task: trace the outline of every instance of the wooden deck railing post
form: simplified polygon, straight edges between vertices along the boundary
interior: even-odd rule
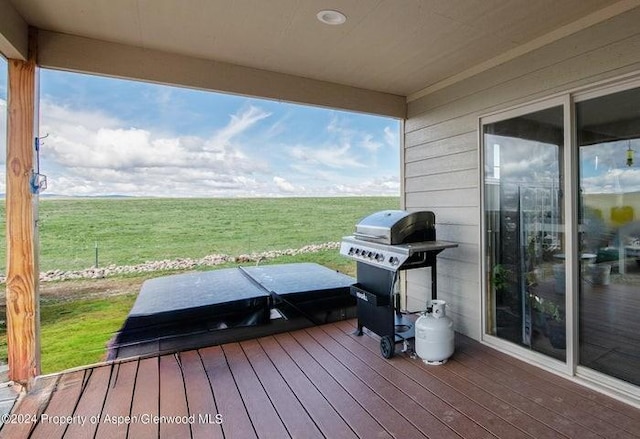
[[[6,211],[7,267],[6,292],[8,360],[10,371],[10,379],[29,388],[34,379],[40,372],[39,308],[37,239],[36,218],[37,196],[31,193],[30,184],[34,163],[34,142],[37,131],[37,68],[35,54],[35,47],[31,44],[29,59],[25,61],[8,59],[8,102],[6,176]],[[35,38],[31,36],[31,43],[35,43]]]

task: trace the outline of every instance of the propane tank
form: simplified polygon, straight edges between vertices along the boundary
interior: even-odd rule
[[[444,364],[454,351],[454,336],[453,323],[452,319],[446,316],[445,310],[446,302],[441,300],[432,300],[432,311],[424,313],[417,320],[415,324],[415,347],[417,355],[427,364],[434,365]]]

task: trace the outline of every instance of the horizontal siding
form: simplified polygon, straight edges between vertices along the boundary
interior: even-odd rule
[[[438,261],[443,261],[447,260],[477,264],[478,264],[479,252],[479,244],[467,244],[458,242],[458,248],[447,249],[447,251],[442,253],[438,256]],[[446,229],[448,226],[439,226],[438,229]],[[458,240],[454,239],[455,243]]]
[[[410,104],[408,118],[405,128],[407,133],[426,126],[424,118],[428,118],[433,109],[441,106],[450,104],[461,98],[468,98],[482,92],[496,89],[506,83],[526,78],[534,73],[568,61],[580,59],[591,53],[596,53],[602,50],[609,51],[619,43],[626,44],[626,40],[638,34],[638,24],[640,20],[640,7],[627,12],[572,35],[501,65],[483,72],[475,76],[433,93],[424,98],[415,101]],[[613,70],[638,62],[632,53],[630,63],[621,60],[610,65]],[[589,75],[579,75],[578,79],[586,79],[594,74],[589,71]],[[516,94],[523,96],[526,92]],[[541,86],[538,91],[545,90]]]
[[[410,175],[420,175],[446,173],[457,171],[461,171],[469,169],[474,169],[478,167],[478,161],[477,152],[474,150],[451,155],[438,157],[434,157],[406,164],[406,172]]]
[[[405,132],[405,148],[407,149],[417,145],[429,143],[445,139],[464,134],[475,133],[478,126],[478,119],[476,115],[472,114],[468,114],[457,118],[453,118],[439,123],[437,122],[411,132]]]
[[[479,319],[471,319],[465,316],[477,314],[474,303],[468,296],[470,292],[479,291],[479,284],[477,280],[477,274],[473,275],[478,265],[468,264],[469,272],[461,275],[457,273],[453,263],[441,261],[438,267],[438,285],[437,298],[447,302],[447,314],[453,319],[455,328],[458,331],[472,334],[475,337],[479,337]],[[414,270],[407,276],[407,292],[408,290],[407,304],[410,311],[424,310],[427,297],[431,297],[430,278],[429,270]],[[410,293],[421,289],[425,291],[427,295],[418,295]],[[448,266],[452,269],[442,269]]]
[[[428,175],[407,176],[405,182],[405,190],[407,193],[414,192],[451,189],[452,188],[473,188],[478,186],[478,171],[475,167],[470,169],[453,172],[440,172]]]
[[[439,256],[438,295],[450,303],[450,311],[458,330],[476,339],[480,337],[481,299],[479,266],[480,262],[480,208],[478,134],[479,120],[481,116],[604,80],[631,73],[640,73],[640,7],[625,13],[451,86],[435,92],[409,104],[407,120],[404,125],[404,199],[406,207],[413,210],[423,209],[435,211],[438,239],[457,242],[460,247],[443,251]],[[413,270],[407,277],[407,306],[424,304],[430,294],[430,284],[426,279],[428,272]]]
[[[471,207],[459,207],[435,207],[430,209],[436,214],[437,222],[437,226],[454,224],[461,225],[469,225],[476,227],[478,223],[478,216],[479,214],[477,206]]]
[[[475,224],[470,225],[468,224],[449,224],[438,221],[437,236],[439,240],[452,241],[462,244],[469,244],[476,245],[479,241],[479,227]]]
[[[470,132],[452,136],[444,139],[434,141],[430,144],[426,144],[422,143],[405,149],[405,159],[406,163],[410,163],[435,157],[451,156],[460,153],[476,150],[477,142],[477,132],[474,130]]]
[[[630,69],[634,71],[640,69],[640,61],[636,55],[640,50],[640,35],[635,35],[623,41],[587,54],[582,58],[571,58],[563,62],[532,73],[524,77],[516,78],[492,88],[482,91],[428,111],[428,116],[422,115],[422,122],[418,127],[414,124],[406,124],[416,129],[407,133],[409,139],[425,137],[424,131],[435,130],[439,139],[443,138],[439,131],[447,131],[447,127],[459,121],[461,130],[469,126],[469,117],[474,121],[473,129],[477,129],[477,115],[489,113],[508,107],[521,104],[592,83],[595,81],[623,74]],[[590,70],[594,72],[586,80],[583,73]],[[414,103],[410,103],[409,110],[411,114]],[[617,66],[617,62],[622,62],[624,66]]]
[[[416,209],[429,205],[431,211],[435,208],[457,207],[461,208],[468,207],[479,207],[479,191],[476,186],[471,188],[453,189],[447,189],[438,191],[430,190],[408,193],[406,199],[406,205],[408,209]]]

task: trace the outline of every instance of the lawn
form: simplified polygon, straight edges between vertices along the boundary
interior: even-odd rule
[[[105,344],[121,326],[136,298],[136,293],[102,299],[92,299],[69,302],[44,304],[41,308],[41,319],[42,373],[48,373],[82,365],[95,363],[104,360],[105,350]]]
[[[344,198],[178,199],[140,199],[136,198],[90,199],[42,199],[39,207],[40,267],[43,271],[55,269],[70,270],[87,268],[95,265],[95,248],[97,244],[99,265],[130,265],[153,260],[175,259],[181,257],[199,258],[211,254],[222,253],[232,256],[275,249],[296,248],[304,245],[340,240],[343,235],[351,233],[357,220],[372,212],[384,209],[395,209],[399,207],[399,198],[394,197]],[[6,248],[3,244],[0,248],[0,266],[4,266]],[[5,228],[1,227],[0,236],[4,241]],[[4,218],[4,205],[0,213]]]
[[[196,258],[215,253],[235,255],[276,249],[297,248],[305,245],[336,241],[353,231],[355,223],[364,216],[378,210],[399,208],[399,198],[364,197],[356,198],[210,199],[82,199],[44,200],[40,202],[40,245],[42,270],[60,269],[65,270],[87,268],[95,264],[95,243],[98,243],[100,265],[116,264],[120,265],[183,257]],[[90,281],[72,281],[41,284],[41,325],[42,373],[48,373],[97,362],[104,358],[106,343],[121,326],[135,300],[140,285],[146,278],[169,274],[165,273],[130,275],[119,278]],[[336,249],[322,252],[275,258],[263,263],[314,262],[354,275],[354,262],[340,256]],[[0,360],[6,360],[6,336],[3,324],[0,330]],[[4,244],[0,248],[0,259],[4,267],[5,249]],[[0,235],[4,241],[4,228],[0,228]]]

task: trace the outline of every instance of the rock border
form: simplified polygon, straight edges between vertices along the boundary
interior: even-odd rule
[[[185,258],[179,258],[171,260],[148,261],[141,264],[118,266],[113,264],[103,267],[93,267],[81,270],[68,271],[62,270],[52,270],[40,273],[39,278],[40,282],[51,282],[82,279],[98,279],[125,274],[161,271],[172,271],[187,270],[205,266],[216,266],[228,263],[239,263],[258,262],[283,256],[293,256],[301,254],[314,253],[326,250],[334,250],[340,248],[340,242],[329,242],[320,244],[311,244],[295,249],[273,250],[233,256],[222,254],[212,254],[199,259]],[[0,276],[0,283],[4,283],[7,276]]]

